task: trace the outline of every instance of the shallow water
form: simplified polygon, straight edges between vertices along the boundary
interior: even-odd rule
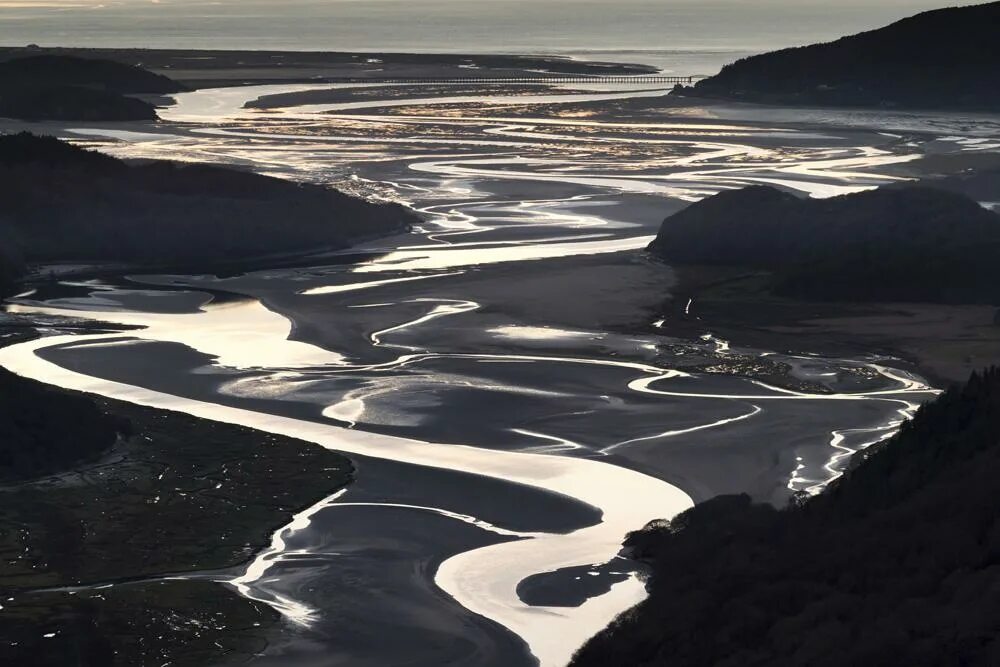
[[[157,129],[135,133],[76,128],[72,135],[90,142],[120,138],[101,147],[119,155],[244,163],[266,173],[332,184],[361,193],[403,201],[427,217],[415,234],[384,240],[306,268],[259,271],[240,276],[133,276],[113,281],[75,284],[70,292],[18,299],[11,311],[69,315],[145,327],[124,333],[52,337],[0,350],[0,363],[19,373],[69,387],[290,435],[350,454],[358,463],[357,483],[299,515],[250,566],[218,577],[241,593],[272,605],[289,620],[258,664],[294,665],[562,665],[584,640],[644,595],[633,569],[616,555],[625,533],[718,493],[746,491],[761,500],[781,502],[793,491],[817,492],[839,475],[849,453],[887,436],[933,391],[918,377],[894,368],[893,360],[833,358],[750,349],[714,336],[680,339],[654,310],[673,286],[672,271],[639,253],[666,214],[713,192],[750,183],[778,183],[818,197],[846,193],[896,180],[883,170],[915,157],[914,140],[866,130],[809,129],[772,123],[666,117],[661,121],[506,114],[512,99],[473,97],[466,106],[414,103],[403,109],[324,105],[262,111],[242,109],[242,102],[280,90],[263,87],[184,94]],[[781,385],[746,373],[752,365],[785,370]]]

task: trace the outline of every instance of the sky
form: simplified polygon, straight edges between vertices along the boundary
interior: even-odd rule
[[[277,7],[287,4],[287,0],[0,0],[0,8],[104,8],[108,7],[136,5],[237,6],[268,5]],[[912,8],[918,10],[934,7],[950,6],[954,4],[980,4],[976,2],[957,3],[938,0],[855,0],[846,2],[838,2],[837,6],[851,5],[860,6]],[[832,3],[827,0],[763,0],[731,0],[730,4],[751,10],[754,5],[780,4],[791,5],[813,5],[819,7],[830,7]],[[435,3],[418,0],[299,0],[296,4],[326,5],[351,3],[390,2],[402,3],[412,6],[429,5]],[[697,3],[703,0],[658,0],[658,4],[665,6],[688,3]],[[474,5],[478,2],[486,4],[505,0],[456,0],[456,4]],[[558,2],[566,5],[581,4],[588,4],[587,0],[544,0],[544,2]]]

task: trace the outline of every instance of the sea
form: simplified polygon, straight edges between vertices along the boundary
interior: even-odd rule
[[[54,46],[311,50],[365,52],[436,52],[558,54],[582,59],[639,62],[681,74],[712,74],[726,63],[753,53],[827,40],[884,25],[917,12],[950,4],[945,0],[850,0],[834,3],[827,0],[179,0],[0,0],[0,45],[12,46],[32,43]]]

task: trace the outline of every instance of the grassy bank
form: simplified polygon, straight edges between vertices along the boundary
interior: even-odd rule
[[[298,512],[348,484],[354,471],[347,458],[306,442],[97,397],[85,397],[112,423],[129,425],[120,438],[102,451],[86,451],[80,460],[40,476],[8,480],[0,489],[0,664],[65,665],[204,665],[250,653],[265,645],[268,630],[278,619],[271,609],[240,597],[224,586],[203,581],[163,580],[162,575],[233,567],[250,559],[270,541],[271,534]],[[80,402],[82,396],[7,374],[0,379],[8,388]],[[50,590],[70,586],[88,587],[76,593]]]

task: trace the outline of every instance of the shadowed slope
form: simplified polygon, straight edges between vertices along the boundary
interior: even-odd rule
[[[25,120],[145,121],[158,119],[155,108],[150,102],[126,96],[130,94],[168,94],[182,91],[184,87],[164,76],[150,72],[139,67],[106,60],[83,58],[64,55],[37,55],[0,62],[0,115]]]
[[[669,521],[652,524],[628,537],[626,544],[636,557],[651,563],[650,597],[589,642],[575,657],[574,667],[647,665],[743,667],[789,665],[832,667],[843,665],[996,665],[1000,657],[1000,516],[996,511],[995,484],[1000,465],[1000,369],[990,369],[924,407],[892,440],[855,456],[855,467],[825,494],[784,510],[752,504],[747,496],[724,496],[708,501]]]
[[[924,187],[887,188],[827,199],[802,199],[771,187],[758,186],[724,192],[688,207],[665,220],[649,251],[671,263],[739,266],[774,272],[773,287],[779,294],[809,299],[875,301],[919,301],[953,303],[996,303],[1000,301],[1000,217],[963,195]]]
[[[726,66],[719,74],[680,91],[686,94],[766,103],[865,106],[886,106],[991,110],[1000,109],[1000,41],[997,37],[997,27],[1000,23],[1000,2],[928,11],[902,20],[883,28],[839,39],[833,42],[777,51],[743,59]]]
[[[325,187],[301,184],[222,167],[155,162],[133,165],[59,142],[55,139],[22,134],[0,137],[0,181],[6,206],[0,213],[0,237],[7,240],[3,245],[29,262],[88,261],[154,266],[190,266],[204,271],[279,253],[315,252],[346,247],[360,239],[404,231],[418,218],[399,204],[374,204]]]

